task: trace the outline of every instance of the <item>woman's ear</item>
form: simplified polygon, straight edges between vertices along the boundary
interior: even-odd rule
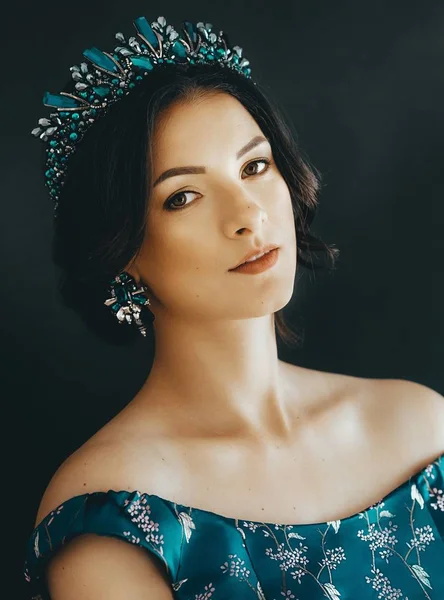
[[[140,282],[141,278],[136,265],[135,261],[133,259],[124,269],[124,271],[128,273],[136,282],[138,285]]]

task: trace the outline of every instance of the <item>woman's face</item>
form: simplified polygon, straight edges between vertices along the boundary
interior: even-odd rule
[[[150,198],[145,240],[135,263],[139,277],[148,288],[148,296],[157,319],[163,313],[189,320],[231,320],[258,317],[273,313],[287,304],[292,295],[296,268],[296,242],[294,220],[289,190],[274,162],[269,142],[265,140],[237,158],[237,153],[257,136],[265,137],[257,123],[239,101],[225,93],[205,95],[191,102],[179,102],[171,106],[157,121],[153,139],[152,176],[153,183],[168,170],[180,167],[193,167],[195,172],[165,177],[153,188]],[[230,272],[251,250],[273,242],[281,247],[278,262],[270,269],[255,275]]]

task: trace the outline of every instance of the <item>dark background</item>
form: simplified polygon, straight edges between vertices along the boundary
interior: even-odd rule
[[[44,187],[40,159],[40,142],[29,133],[49,110],[41,105],[44,90],[57,93],[69,78],[69,66],[81,62],[84,47],[114,48],[116,31],[132,36],[132,20],[143,14],[151,21],[162,15],[179,29],[182,20],[209,22],[228,33],[231,45],[241,45],[251,64],[253,77],[266,86],[280,103],[297,132],[300,145],[323,176],[320,206],[313,230],[342,251],[335,272],[302,275],[288,313],[305,331],[304,347],[290,350],[280,345],[281,359],[312,368],[374,378],[402,378],[423,383],[444,394],[443,342],[444,176],[444,1],[337,0],[204,2],[200,0],[101,2],[94,0],[63,3],[47,0],[39,3],[15,2],[3,8],[1,87],[1,233],[1,305],[3,420],[3,490],[2,530],[4,574],[11,574],[12,598],[23,597],[20,584],[25,541],[32,531],[39,500],[53,472],[64,459],[131,400],[147,376],[152,362],[151,349],[142,339],[131,348],[111,347],[89,334],[77,316],[60,305],[56,289],[57,273],[50,259],[52,205]]]

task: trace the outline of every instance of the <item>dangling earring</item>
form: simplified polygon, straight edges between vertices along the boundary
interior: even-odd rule
[[[103,303],[110,307],[113,313],[121,325],[125,321],[130,324],[134,322],[138,327],[141,334],[146,338],[146,329],[140,319],[141,307],[150,305],[150,300],[146,297],[144,293],[148,288],[141,283],[139,288],[134,278],[130,276],[127,272],[123,271],[112,280],[110,282],[109,293],[112,295]],[[154,321],[155,317],[151,311],[148,311],[151,317],[151,321]]]

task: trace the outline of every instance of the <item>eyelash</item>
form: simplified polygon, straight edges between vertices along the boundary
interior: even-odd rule
[[[166,201],[164,206],[165,210],[170,211],[177,211],[186,208],[189,204],[189,203],[176,208],[171,208],[171,203],[174,199],[183,194],[190,193],[198,193],[191,190],[184,190],[177,193],[172,196]],[[265,159],[257,159],[252,161],[248,163],[245,167],[246,168],[250,165],[256,163],[265,163],[268,167],[258,173],[254,174],[250,176],[258,176],[262,175],[268,171],[272,161],[264,158]]]

